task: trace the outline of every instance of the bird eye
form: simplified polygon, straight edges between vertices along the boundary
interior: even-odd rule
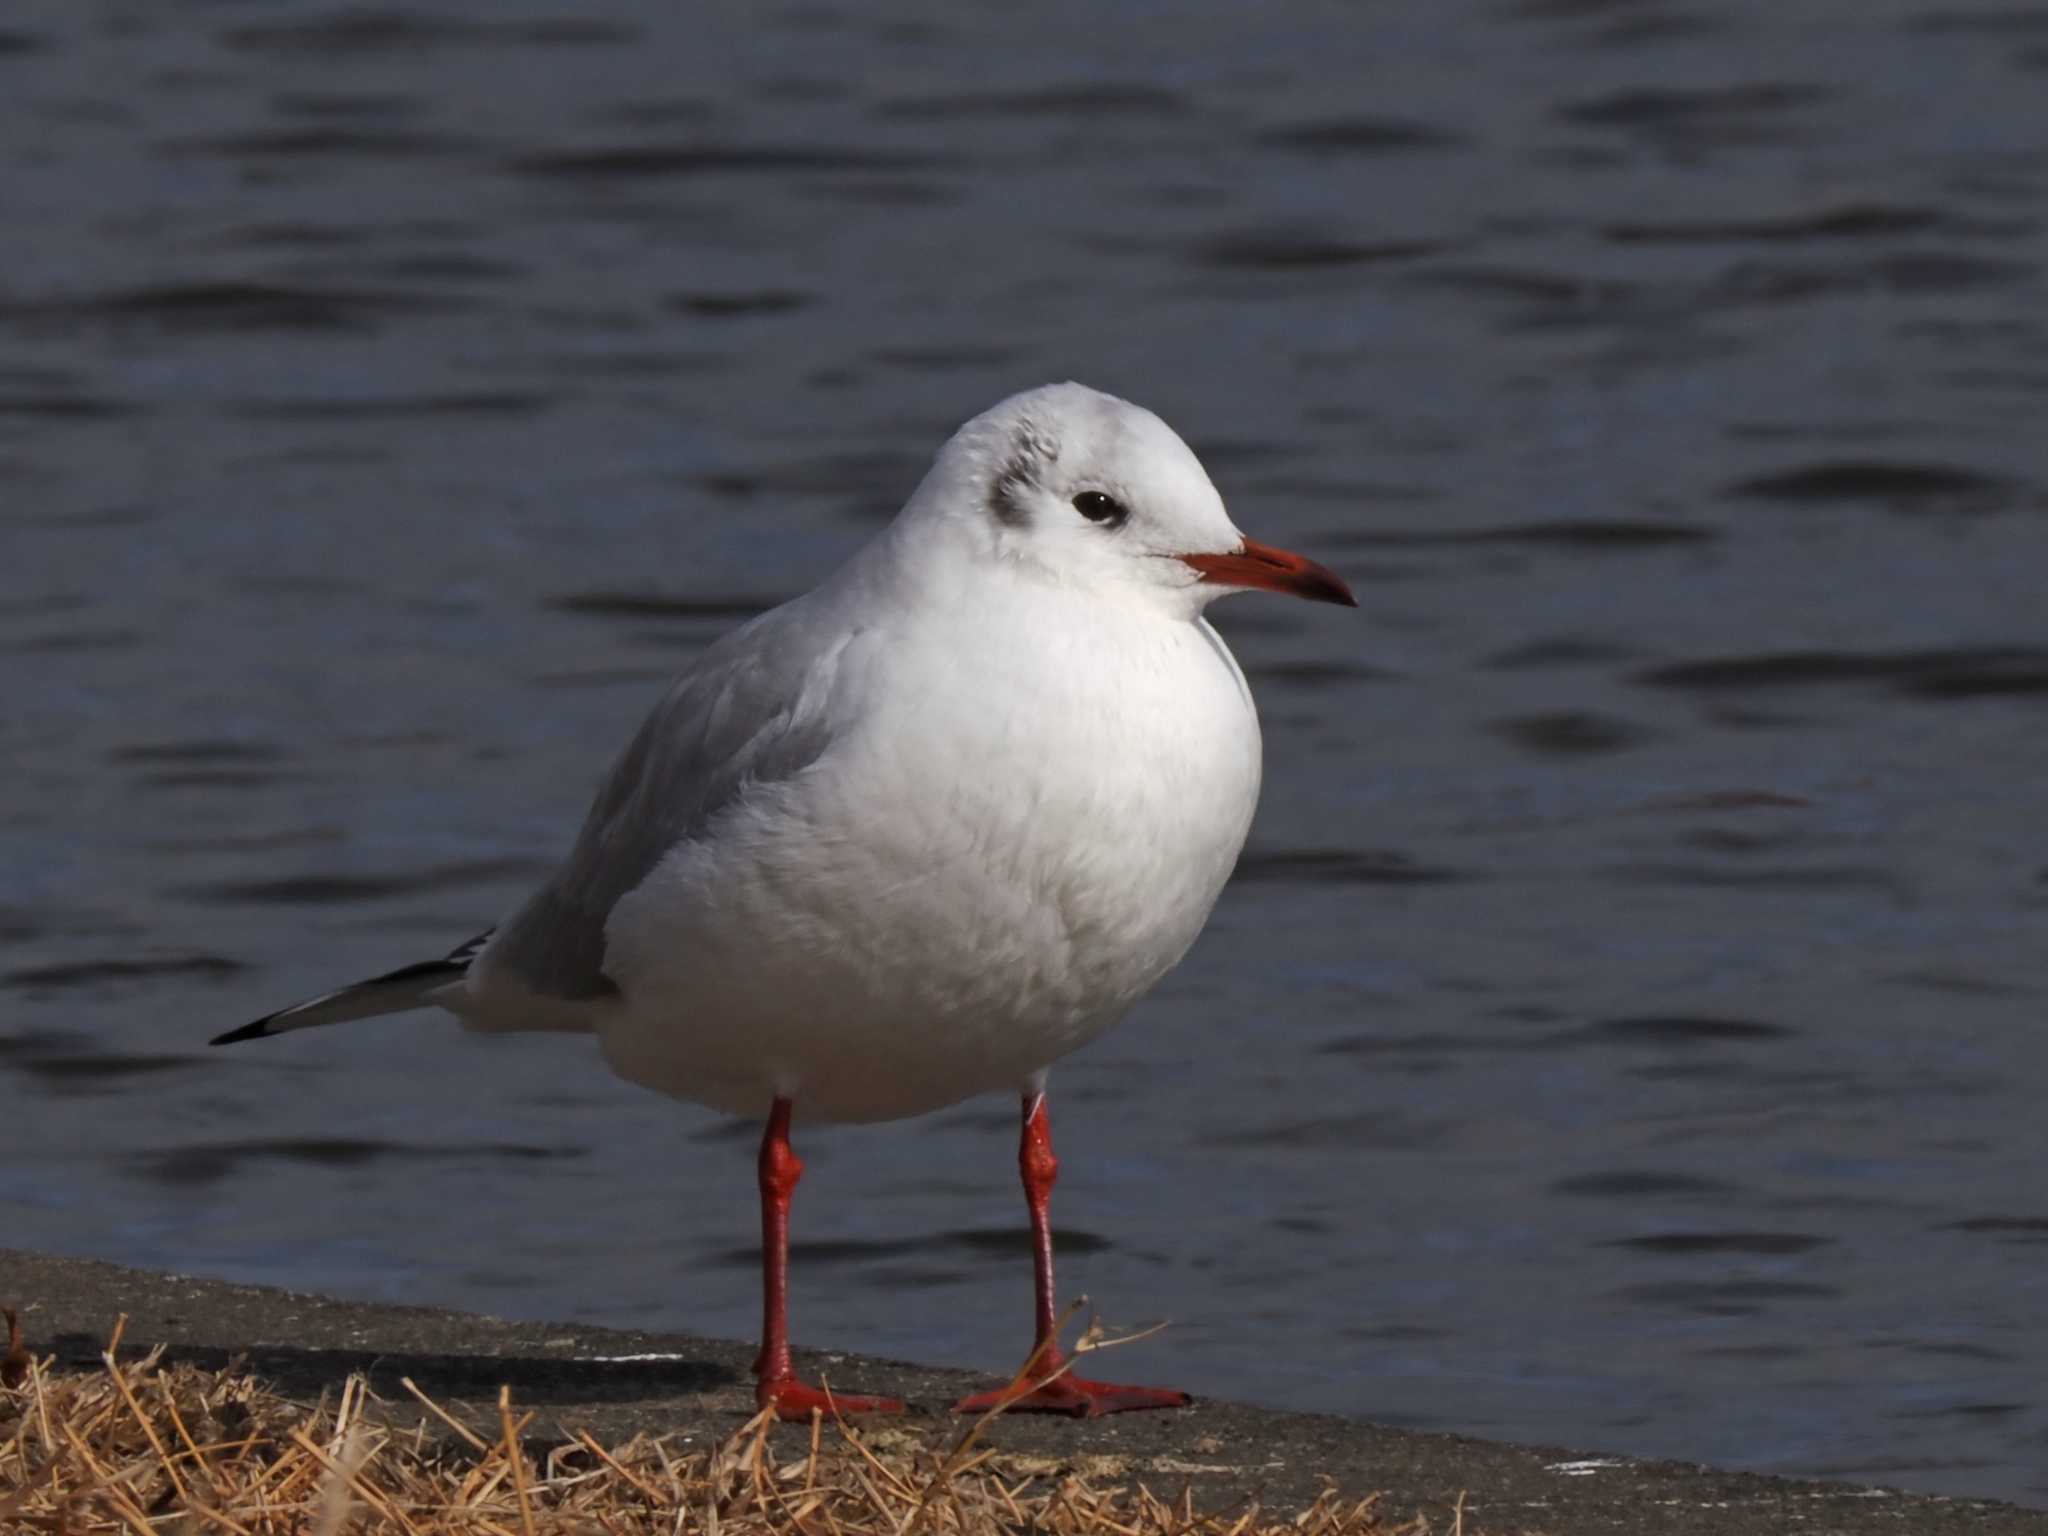
[[[1112,527],[1121,526],[1129,517],[1129,510],[1111,495],[1097,491],[1084,491],[1073,498],[1072,505],[1082,515],[1092,521]]]

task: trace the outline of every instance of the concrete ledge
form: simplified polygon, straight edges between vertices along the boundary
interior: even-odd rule
[[[1861,1488],[1391,1429],[1351,1420],[1204,1401],[1186,1410],[1079,1421],[1030,1415],[999,1420],[989,1438],[1004,1451],[1082,1466],[1099,1479],[1126,1475],[1168,1493],[1186,1483],[1211,1507],[1250,1496],[1277,1510],[1304,1506],[1329,1478],[1353,1496],[1384,1490],[1388,1512],[1447,1516],[1462,1492],[1467,1528],[1575,1533],[1953,1533],[2048,1536],[2048,1514],[1987,1501],[1941,1499]],[[217,1366],[238,1355],[288,1394],[312,1397],[357,1370],[400,1412],[412,1406],[398,1379],[408,1375],[439,1402],[495,1432],[497,1386],[509,1383],[516,1401],[540,1411],[537,1433],[581,1427],[608,1441],[643,1431],[708,1439],[724,1438],[751,1413],[750,1345],[685,1336],[513,1321],[428,1309],[372,1305],[0,1249],[0,1302],[19,1307],[30,1347],[69,1366],[95,1366],[115,1317],[128,1314],[123,1353],[165,1343],[176,1358]],[[923,1413],[909,1424],[935,1427],[951,1399],[990,1380],[864,1357],[799,1353],[799,1367],[850,1391],[878,1390],[907,1398]]]

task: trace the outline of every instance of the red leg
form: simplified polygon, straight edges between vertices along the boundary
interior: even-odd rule
[[[1054,1268],[1048,1203],[1058,1172],[1043,1094],[1025,1096],[1019,1162],[1031,1222],[1034,1256],[1036,1318],[1035,1358],[1027,1373],[1025,1389],[1012,1399],[1010,1387],[971,1396],[953,1405],[957,1413],[983,1413],[1006,1402],[1012,1411],[1060,1412],[1087,1417],[1128,1410],[1185,1406],[1191,1399],[1178,1390],[1114,1385],[1082,1379],[1070,1371],[1050,1380],[1064,1360],[1056,1339]]]
[[[788,1220],[791,1197],[804,1168],[788,1141],[791,1101],[775,1098],[760,1149],[758,1166],[762,1208],[762,1247],[764,1315],[762,1348],[754,1364],[759,1408],[774,1407],[781,1419],[808,1420],[814,1410],[844,1414],[904,1412],[904,1404],[899,1400],[832,1393],[829,1403],[825,1392],[798,1381],[793,1370],[787,1334],[787,1284]]]

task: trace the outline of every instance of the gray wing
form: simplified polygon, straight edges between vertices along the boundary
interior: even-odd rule
[[[763,615],[717,643],[677,680],[637,733],[602,785],[566,864],[504,925],[491,945],[490,966],[514,974],[538,993],[569,999],[595,998],[617,990],[603,970],[606,922],[617,900],[638,886],[671,849],[701,832],[710,820],[755,785],[789,779],[819,759],[833,738],[830,704],[847,639],[794,635],[797,604]]]

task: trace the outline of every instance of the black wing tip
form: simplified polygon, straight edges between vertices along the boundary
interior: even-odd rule
[[[399,981],[423,980],[429,977],[445,977],[452,980],[463,976],[496,931],[488,929],[458,947],[443,959],[416,963],[357,984],[364,987]],[[333,1000],[356,988],[345,988],[263,1017],[249,1024],[213,1037],[208,1044],[212,1046],[230,1045],[253,1039],[271,1037],[297,1025],[275,1030],[269,1026],[278,1019]]]

